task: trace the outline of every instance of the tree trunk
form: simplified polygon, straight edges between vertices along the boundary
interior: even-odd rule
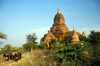
[[[33,52],[33,47],[31,47],[31,52]]]
[[[31,46],[31,52],[33,52],[33,46]]]

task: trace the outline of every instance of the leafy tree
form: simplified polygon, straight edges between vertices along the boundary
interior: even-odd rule
[[[27,43],[25,44],[23,44],[23,49],[26,51],[31,51],[31,44]]]
[[[92,30],[88,37],[90,43],[94,45],[95,44],[96,44],[100,43],[100,32],[95,32],[97,31]]]
[[[95,32],[97,31],[92,30],[88,37],[89,41],[93,47],[93,56],[95,57],[99,57],[100,55],[100,32]]]
[[[68,45],[66,44],[71,43],[71,36],[68,36],[66,35],[61,43]]]
[[[3,49],[4,52],[10,52],[12,48],[11,44],[6,44]]]
[[[7,35],[4,34],[0,32],[0,38],[5,39],[6,39]]]
[[[8,39],[6,37],[8,36],[6,35],[1,32],[0,33],[0,38],[3,39]],[[0,43],[2,43],[1,40]]]
[[[88,42],[88,38],[85,37],[81,35],[79,37],[80,41],[87,42]]]
[[[35,33],[31,34],[26,35],[27,43],[29,43],[31,46],[31,50],[32,52],[33,48],[36,48],[37,41],[36,43],[37,38]]]
[[[39,48],[43,48],[47,47],[47,46],[46,42],[40,42],[39,46],[41,47]]]
[[[51,38],[49,43],[50,47],[51,49],[51,47],[55,47],[58,42],[57,39],[55,39]]]
[[[20,47],[12,47],[11,52],[17,51],[17,52],[22,50],[22,48]]]

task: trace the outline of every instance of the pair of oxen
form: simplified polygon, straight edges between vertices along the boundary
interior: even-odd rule
[[[16,61],[21,59],[21,53],[15,52],[11,53],[4,53],[3,56],[5,60],[15,60]]]

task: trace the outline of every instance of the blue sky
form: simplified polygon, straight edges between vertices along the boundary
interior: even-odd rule
[[[2,47],[6,44],[11,44],[13,46],[22,46],[22,44],[26,43],[26,35],[30,33],[36,32],[38,39],[37,41],[39,42],[41,37],[43,37],[43,36],[52,26],[54,17],[57,11],[58,7],[59,6],[62,13],[65,19],[66,26],[70,29],[68,30],[72,30],[73,27],[76,27],[77,31],[81,33],[84,31],[88,34],[87,35],[91,32],[89,31],[92,30],[100,31],[100,0],[0,0],[0,32],[1,32],[7,35],[7,40],[3,39],[0,39],[0,41],[4,42],[2,46],[1,44],[0,47]]]

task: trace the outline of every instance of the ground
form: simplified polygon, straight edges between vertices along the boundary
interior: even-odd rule
[[[46,54],[44,53],[45,51],[44,50],[36,50],[32,52],[24,52],[24,53],[22,53],[22,57],[21,60],[15,61],[14,60],[5,61],[2,55],[2,54],[0,54],[0,66],[40,66],[41,64],[43,65],[44,63],[43,63],[43,59],[46,57]],[[39,61],[37,62],[37,61]],[[43,64],[42,64],[43,63]]]
[[[6,61],[4,59],[1,53],[0,56],[0,60],[1,58],[0,62],[1,62],[0,66],[12,66],[16,64],[19,64],[25,60],[29,57],[31,56],[29,52],[24,53],[22,55],[22,59],[17,61],[12,60]]]

